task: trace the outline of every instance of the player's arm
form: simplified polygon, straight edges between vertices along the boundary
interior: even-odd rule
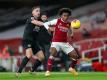
[[[42,26],[44,25],[44,23],[40,21],[36,20],[32,18],[32,19],[31,23],[35,25]]]
[[[43,24],[46,29],[48,30],[50,27],[51,26],[56,25],[57,21],[57,19],[56,19],[49,21]]]
[[[52,31],[54,31],[54,28],[53,27],[49,27],[56,24],[57,23],[57,19],[55,19],[44,23],[40,21],[36,20],[32,20],[31,23],[32,23],[39,26],[44,26],[47,30]]]
[[[70,28],[68,32],[69,36],[72,37],[73,37],[73,28]]]
[[[32,18],[31,24],[32,23],[39,26],[43,26],[47,29],[48,29],[50,25],[55,25],[57,23],[57,19],[52,20],[44,23],[40,21],[36,20]]]
[[[43,22],[36,20],[32,20],[31,23],[35,24],[33,25],[38,25],[38,27],[43,27],[43,25],[49,32],[53,32],[54,30],[54,29],[48,26],[44,26],[44,24]]]

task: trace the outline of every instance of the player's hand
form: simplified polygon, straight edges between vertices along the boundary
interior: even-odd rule
[[[48,31],[54,32],[55,28],[53,27],[49,27]]]

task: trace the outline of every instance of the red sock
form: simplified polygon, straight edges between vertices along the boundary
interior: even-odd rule
[[[52,58],[49,58],[47,64],[47,71],[51,71],[52,70],[52,66],[54,61]]]
[[[77,60],[72,60],[72,62],[70,66],[70,67],[75,68],[76,64],[77,64]]]

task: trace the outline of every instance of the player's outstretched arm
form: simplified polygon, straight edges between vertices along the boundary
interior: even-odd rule
[[[50,26],[56,25],[57,21],[57,19],[52,19],[54,20],[49,21],[45,23],[44,22],[44,26],[48,31],[49,27]],[[50,29],[50,30],[54,30],[52,29],[54,28]]]
[[[43,26],[48,30],[49,28],[50,32],[52,30],[53,32],[53,27],[51,30],[50,26],[55,25],[57,23],[57,19],[55,19],[44,23],[40,21],[36,20],[32,20],[31,23],[32,23],[39,26]]]

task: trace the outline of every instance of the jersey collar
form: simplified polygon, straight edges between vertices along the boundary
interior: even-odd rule
[[[65,23],[67,23],[67,20],[66,22],[62,20],[62,19],[61,17],[61,21]]]

